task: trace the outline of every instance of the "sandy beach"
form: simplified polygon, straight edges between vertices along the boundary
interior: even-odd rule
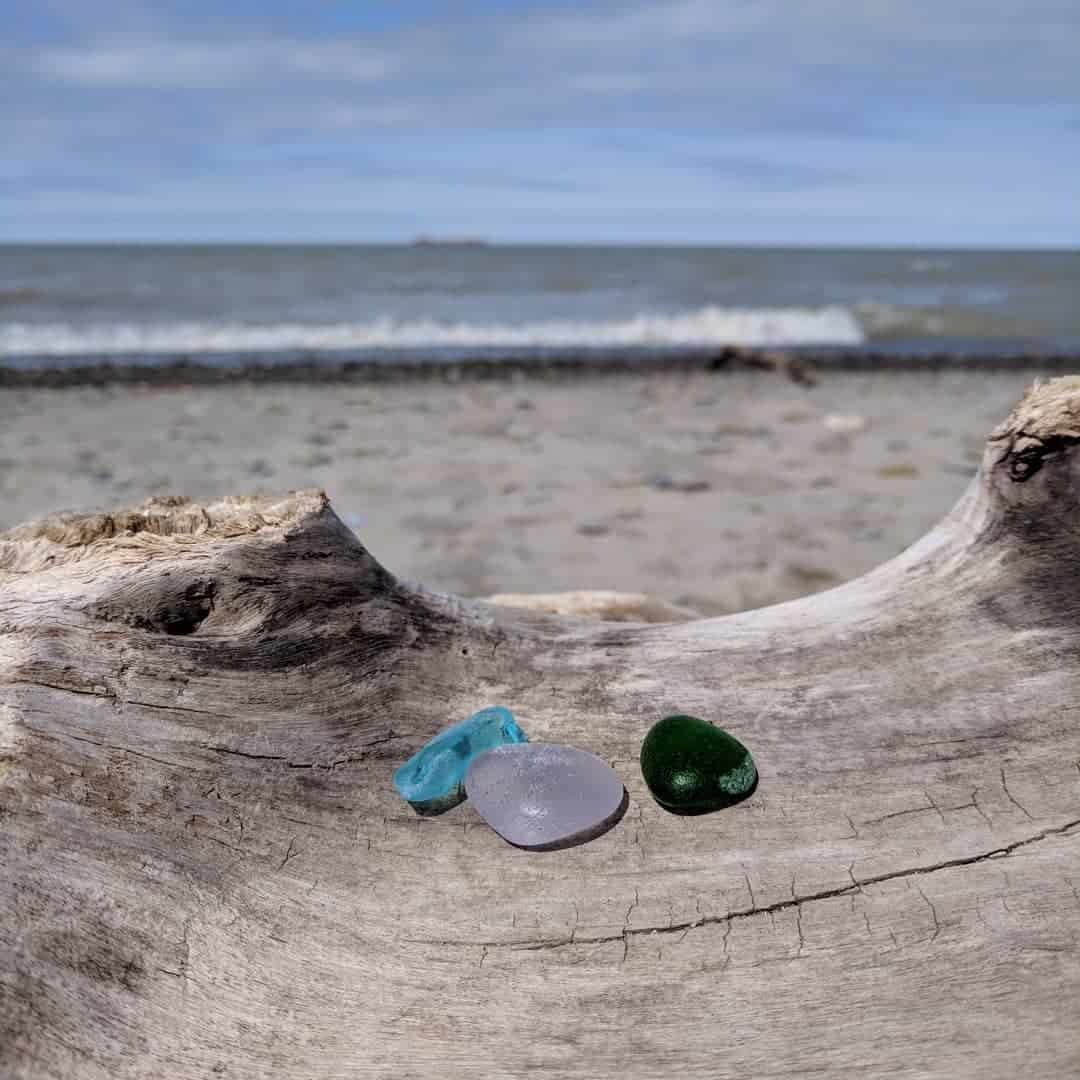
[[[754,607],[831,587],[900,552],[950,508],[974,472],[986,436],[1034,377],[1026,372],[829,372],[810,388],[771,373],[585,376],[556,380],[365,385],[250,385],[4,390],[0,396],[0,529],[61,509],[108,509],[136,504],[149,494],[178,493],[202,500],[232,494],[324,487],[339,514],[386,566],[403,578],[467,595],[593,589],[636,590],[710,614]]]

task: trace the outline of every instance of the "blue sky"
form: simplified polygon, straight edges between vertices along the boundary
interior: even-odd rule
[[[1076,0],[689,0],[494,2],[490,0],[352,0],[160,0],[7,0],[0,49],[0,240],[400,241],[420,233],[477,235],[506,242],[840,244],[975,246],[1080,246],[1080,2]]]

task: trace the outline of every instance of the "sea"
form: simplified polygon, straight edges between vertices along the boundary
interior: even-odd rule
[[[564,355],[655,353],[726,346],[809,347],[904,352],[935,350],[971,354],[1080,352],[1080,252],[639,247],[523,247],[427,240],[396,246],[119,246],[0,246],[0,367],[72,367],[100,362],[229,364],[357,360],[375,363]]]

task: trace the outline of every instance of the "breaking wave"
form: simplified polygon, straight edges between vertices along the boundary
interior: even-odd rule
[[[707,347],[717,346],[858,345],[866,340],[855,313],[841,306],[814,308],[723,308],[712,306],[674,315],[638,314],[620,321],[540,321],[519,324],[378,318],[370,321],[321,324],[287,323],[265,325],[192,322],[149,324],[103,324],[80,327],[67,324],[0,323],[0,356],[74,356],[81,355],[249,353],[283,351],[349,350],[359,352],[485,348],[528,351],[548,349]]]

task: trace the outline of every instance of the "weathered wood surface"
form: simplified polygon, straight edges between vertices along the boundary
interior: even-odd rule
[[[15,1077],[643,1077],[895,1076],[1063,1078],[1080,1072],[1080,379],[1038,388],[990,439],[982,470],[953,513],[915,547],[870,575],[827,593],[746,614],[670,625],[609,625],[470,604],[399,583],[371,557],[318,493],[199,506],[161,500],[124,514],[56,518],[0,536],[0,1075]],[[509,848],[465,804],[438,818],[418,819],[394,794],[392,769],[448,721],[494,701],[510,705],[534,740],[566,741],[609,758],[629,788],[630,810],[617,828],[586,846],[538,855]],[[636,753],[649,725],[673,709],[717,719],[752,747],[762,775],[756,794],[737,808],[694,819],[665,814],[643,788]]]

